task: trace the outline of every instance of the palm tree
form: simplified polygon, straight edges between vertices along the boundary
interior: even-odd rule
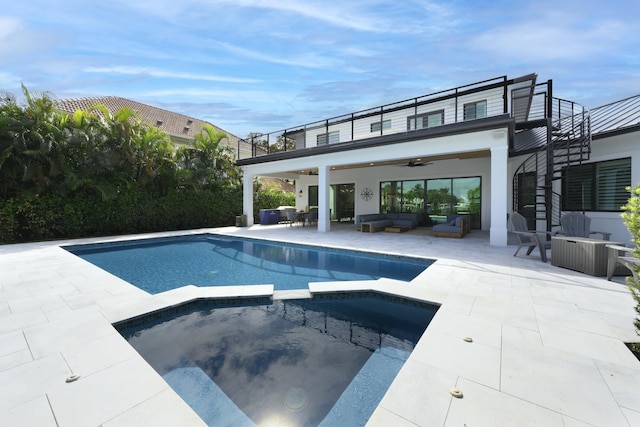
[[[22,121],[23,111],[17,104],[14,97],[5,95],[0,100],[0,191],[3,199],[7,199],[11,196],[15,194],[21,178],[24,172],[20,155],[24,149],[21,143],[23,141],[19,137],[22,133]]]
[[[240,186],[240,173],[235,164],[235,154],[232,148],[221,142],[228,137],[226,133],[217,131],[212,125],[205,124],[200,132],[196,134],[193,146],[185,146],[180,148],[178,154],[182,168],[189,172],[188,177],[184,177],[185,182],[196,188],[222,189]]]
[[[136,156],[135,165],[137,169],[134,179],[140,187],[150,186],[154,183],[161,194],[166,194],[169,186],[176,183],[175,174],[177,167],[175,160],[175,155],[173,145],[169,136],[165,133],[152,126],[142,127],[140,137],[135,140],[136,146]]]
[[[23,108],[19,107],[11,97],[4,97],[2,103],[2,116],[0,120],[0,175],[3,179],[2,187],[5,197],[10,189],[24,191],[28,190],[40,193],[47,191],[61,181],[64,158],[61,153],[61,146],[64,140],[65,115],[58,110],[50,96],[45,93],[37,97],[33,97],[23,85],[23,91],[28,104]]]

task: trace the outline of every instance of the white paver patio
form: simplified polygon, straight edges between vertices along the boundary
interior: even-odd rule
[[[310,284],[312,293],[338,289],[370,289],[431,301],[442,306],[369,421],[369,426],[640,426],[640,364],[623,343],[640,341],[633,326],[635,304],[621,277],[612,282],[542,263],[536,255],[512,257],[515,247],[490,247],[487,234],[475,230],[463,239],[433,238],[420,228],[404,233],[360,233],[351,225],[338,224],[329,233],[318,233],[315,228],[278,225],[204,230],[0,246],[0,426],[200,426],[205,424],[112,327],[111,323],[195,298],[240,295],[272,295],[271,284],[225,288],[199,288],[191,286],[152,296],[64,250],[62,245],[207,232],[430,258],[439,260],[410,283],[387,280]],[[308,292],[276,292],[276,297],[305,296]],[[461,389],[463,398],[455,398],[448,392],[452,386]],[[65,382],[73,374],[80,376],[75,382]]]

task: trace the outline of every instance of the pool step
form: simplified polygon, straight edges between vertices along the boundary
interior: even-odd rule
[[[375,351],[370,357],[342,394],[330,411],[318,427],[343,426],[364,426],[378,405],[382,398],[409,356],[412,352],[391,347],[382,346]]]
[[[190,366],[177,368],[163,375],[164,380],[180,395],[207,425],[212,426],[255,427],[255,423],[248,417],[244,413],[198,366]]]

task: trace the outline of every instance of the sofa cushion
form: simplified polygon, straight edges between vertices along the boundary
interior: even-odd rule
[[[401,226],[407,226],[413,228],[418,225],[418,213],[413,213],[408,212],[406,213],[398,213],[376,214],[365,214],[357,215],[355,224],[358,229],[362,223],[372,223],[378,221],[385,221],[383,220],[391,221],[389,225],[393,224],[397,221],[404,221]],[[378,225],[375,226],[378,228]]]
[[[361,214],[363,215],[358,215],[356,219],[356,225],[359,225],[364,222],[369,222],[384,218],[384,215],[378,214]]]
[[[400,213],[396,214],[395,213],[396,217],[395,219],[402,220],[410,220],[412,224],[411,226],[413,227],[417,226],[419,222],[418,215],[417,213],[406,212],[404,213]]]

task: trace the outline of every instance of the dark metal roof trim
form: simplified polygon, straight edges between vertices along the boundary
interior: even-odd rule
[[[591,110],[591,127],[593,139],[598,139],[636,131],[640,129],[640,95],[636,95],[624,99],[595,108]]]
[[[237,166],[251,165],[324,154],[370,148],[423,139],[429,139],[459,134],[469,133],[506,127],[509,129],[509,143],[511,147],[515,125],[514,119],[507,114],[487,118],[455,123],[436,127],[357,140],[309,148],[277,153],[251,158],[241,159],[236,162]]]
[[[627,127],[619,129],[604,131],[592,135],[592,140],[596,140],[625,134],[640,131],[640,123],[639,125]]]

